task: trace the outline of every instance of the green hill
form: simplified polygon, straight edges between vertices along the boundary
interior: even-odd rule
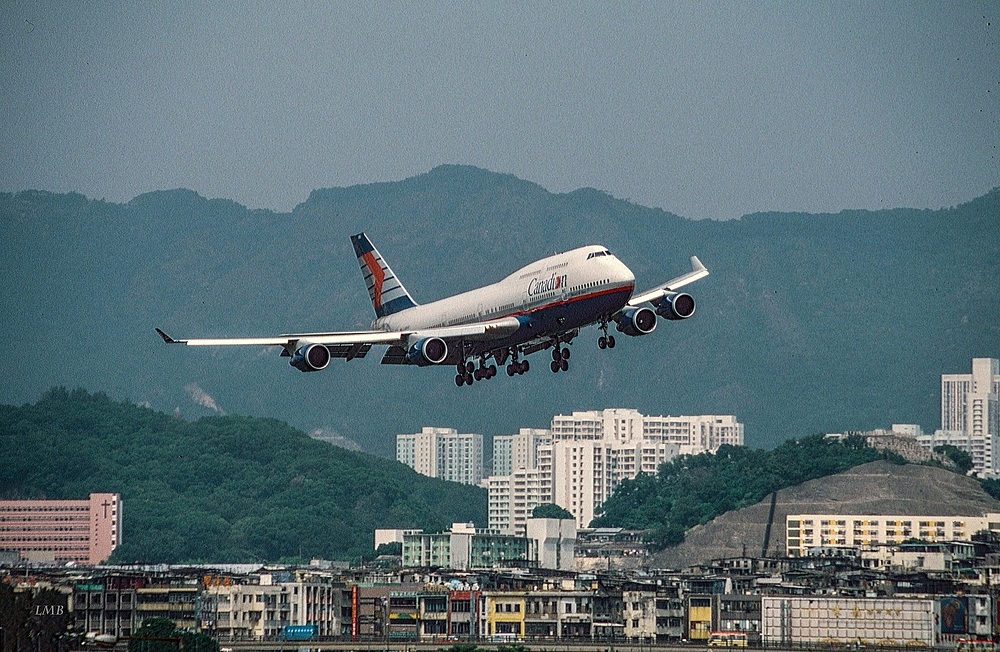
[[[694,221],[585,189],[559,195],[516,177],[463,166],[444,166],[403,181],[318,190],[289,214],[257,210],[183,190],[148,193],[122,205],[42,192],[0,194],[0,315],[0,340],[19,345],[0,360],[0,403],[34,402],[51,385],[80,386],[190,417],[211,415],[184,390],[196,384],[227,412],[278,418],[307,431],[322,427],[352,438],[371,452],[392,457],[395,435],[437,425],[489,435],[548,425],[553,414],[608,407],[634,407],[647,414],[734,414],[746,425],[746,443],[765,447],[808,433],[919,423],[929,430],[939,426],[940,374],[969,372],[971,357],[1000,356],[1000,189],[960,206],[939,210],[846,211],[835,214],[757,214],[726,222]],[[157,325],[176,337],[213,337],[366,328],[374,317],[348,236],[365,230],[419,303],[494,281],[552,251],[602,242],[634,270],[640,290],[684,272],[693,253],[709,267],[711,276],[689,287],[699,304],[692,320],[659,323],[656,332],[639,339],[624,338],[612,352],[598,350],[596,329],[585,330],[574,344],[570,372],[554,376],[539,363],[527,374],[456,389],[450,369],[379,366],[380,346],[364,360],[336,361],[322,373],[300,374],[272,349],[189,349],[164,345],[152,330]]]
[[[714,454],[685,455],[661,465],[656,476],[639,475],[636,479],[623,481],[600,509],[601,513],[592,523],[592,527],[622,527],[652,530],[651,541],[660,548],[681,543],[687,530],[723,514],[756,503],[773,492],[810,480],[840,473],[858,465],[882,459],[905,463],[899,456],[867,447],[861,437],[841,441],[828,439],[821,435],[812,435],[796,440],[788,440],[772,450],[762,450],[739,446],[724,445]]]
[[[444,528],[454,521],[471,521],[486,526],[486,490],[427,478],[398,463],[333,447],[275,420],[234,416],[206,417],[191,423],[153,410],[79,390],[52,389],[34,405],[0,406],[0,457],[5,460],[0,478],[0,495],[4,498],[84,498],[91,492],[119,492],[123,498],[122,543],[113,557],[120,562],[241,561],[323,558],[349,559],[372,553],[372,531],[378,527]]]

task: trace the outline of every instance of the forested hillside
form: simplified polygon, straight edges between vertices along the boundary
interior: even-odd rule
[[[371,552],[375,527],[445,528],[453,521],[470,521],[486,525],[486,490],[427,478],[400,464],[316,441],[280,421],[237,416],[209,417],[190,422],[149,409],[79,390],[50,389],[38,403],[18,407],[0,406],[0,498],[86,498],[90,492],[119,492],[123,499],[122,524],[123,542],[113,557],[120,562],[241,561],[273,561],[296,558],[352,559]]]
[[[851,438],[840,441],[826,438],[821,434],[786,441],[770,451],[738,446],[723,445],[715,454],[705,453],[693,456],[681,456],[660,466],[657,476],[640,475],[634,480],[623,481],[601,509],[602,514],[591,524],[596,527],[618,527],[651,529],[650,541],[658,548],[679,544],[683,539],[685,530],[708,521],[726,512],[757,503],[772,492],[810,480],[839,473],[858,465],[880,459],[905,462],[897,456],[866,447],[863,437]]]
[[[18,345],[0,360],[0,403],[33,402],[51,385],[80,386],[190,417],[222,412],[279,418],[305,430],[337,431],[379,454],[393,457],[395,435],[432,425],[491,435],[548,425],[553,414],[608,407],[634,407],[647,414],[733,414],[746,424],[747,444],[768,447],[802,434],[918,423],[929,431],[939,426],[940,374],[969,372],[971,357],[1000,356],[1000,189],[957,207],[940,210],[845,211],[837,214],[758,214],[727,222],[693,221],[586,189],[558,195],[515,177],[463,166],[444,166],[403,181],[315,191],[290,214],[256,210],[183,190],[148,193],[122,205],[42,192],[0,194],[0,314],[0,340]],[[655,332],[641,338],[623,338],[613,351],[598,350],[596,329],[585,329],[574,344],[570,372],[553,376],[542,362],[525,375],[455,388],[451,369],[380,366],[381,346],[362,360],[336,361],[321,373],[300,374],[272,349],[191,349],[163,344],[152,329],[159,326],[175,337],[247,336],[367,328],[374,315],[348,237],[365,230],[419,303],[493,282],[541,256],[587,244],[604,243],[634,271],[640,291],[689,270],[688,256],[698,255],[712,274],[688,288],[699,303],[693,319],[659,323]]]

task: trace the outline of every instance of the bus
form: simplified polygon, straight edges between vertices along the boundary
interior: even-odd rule
[[[731,647],[746,648],[748,644],[747,632],[736,632],[710,632],[707,644],[710,647]]]

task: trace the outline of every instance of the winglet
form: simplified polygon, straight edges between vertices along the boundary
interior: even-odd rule
[[[165,343],[180,343],[179,341],[175,340],[166,334],[165,332],[158,328],[155,329],[158,335],[162,338]]]
[[[697,256],[691,256],[692,271],[696,272],[707,271],[707,269],[700,261]]]

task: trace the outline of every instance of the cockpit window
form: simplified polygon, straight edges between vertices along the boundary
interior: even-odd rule
[[[592,258],[603,256],[607,256],[611,255],[607,249],[602,251],[592,252],[588,255],[588,260]]]

